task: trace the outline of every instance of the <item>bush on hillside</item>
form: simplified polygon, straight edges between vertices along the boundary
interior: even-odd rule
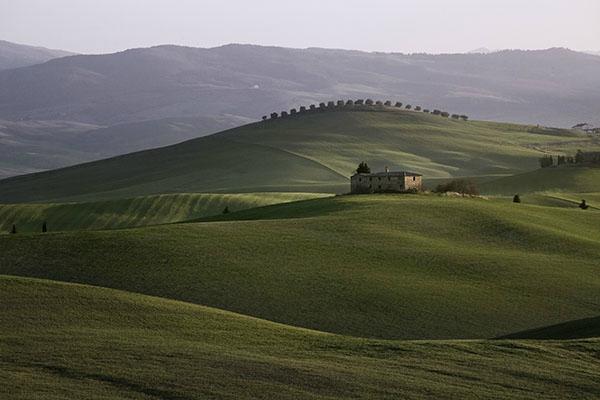
[[[452,192],[459,193],[463,195],[479,195],[479,191],[475,182],[471,180],[465,179],[457,179],[445,183],[439,184],[433,192],[440,193],[445,193]]]
[[[299,112],[302,113],[306,112],[307,111],[305,106],[301,106],[299,109]]]
[[[447,118],[451,115],[447,112],[441,112],[441,114],[440,115],[445,118]]]
[[[371,170],[367,163],[363,161],[364,162],[361,162],[356,170],[357,173],[364,173],[366,174],[371,173]]]
[[[412,109],[412,105],[408,104],[404,107],[408,110]]]
[[[389,101],[387,101],[383,104],[386,106],[392,106],[392,102],[388,100]]]
[[[290,114],[293,115],[297,114],[297,110],[295,108],[290,110]]]
[[[416,111],[421,111],[422,110],[421,106],[417,106],[413,109]]]
[[[430,110],[429,109],[425,109],[424,108],[423,113],[430,113]]]
[[[519,194],[515,194],[517,195],[514,195],[513,199],[513,203],[521,203],[520,195]]]
[[[345,103],[343,100],[338,100],[337,102],[337,106],[339,107],[343,107]]]
[[[287,117],[289,115],[287,111],[282,111],[281,114],[282,119],[283,117]]]
[[[554,164],[554,160],[553,156],[549,155],[545,155],[539,159],[540,166],[541,168],[545,168],[552,167]]]
[[[457,114],[452,114],[451,118],[457,120],[461,117]]]
[[[468,121],[469,117],[466,115],[461,115],[460,118],[464,121]]]
[[[371,99],[367,99],[365,102],[366,105],[373,105],[374,103],[375,102]]]
[[[403,104],[402,102],[396,102],[395,107],[400,108],[404,105]]]
[[[433,109],[435,110],[431,113],[435,115],[440,115],[441,113],[441,111],[436,109]]]
[[[354,101],[352,100],[347,100],[346,105],[347,106],[352,106],[354,105]]]
[[[278,113],[271,113],[271,119],[277,119],[278,117]]]
[[[225,214],[229,214],[230,212],[229,208],[227,207],[229,206],[226,206],[222,213]]]
[[[316,110],[317,106],[315,104],[311,104],[309,107],[309,109],[313,111]]]
[[[329,108],[333,108],[335,107],[335,103],[334,101],[330,101],[327,103],[327,107]]]
[[[364,100],[363,99],[359,99],[355,101],[355,104],[358,105],[362,105],[364,104]]]
[[[378,106],[383,106],[383,102],[378,100],[375,104]]]

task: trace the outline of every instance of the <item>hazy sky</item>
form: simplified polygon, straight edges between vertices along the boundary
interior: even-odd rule
[[[229,43],[248,43],[294,47],[320,47],[354,49],[373,51],[423,52],[463,52],[482,47],[494,49],[565,47],[580,50],[600,50],[600,0],[314,0],[224,0],[218,1],[182,0],[0,0],[0,39],[86,53],[101,53],[168,43],[202,47],[211,47]]]

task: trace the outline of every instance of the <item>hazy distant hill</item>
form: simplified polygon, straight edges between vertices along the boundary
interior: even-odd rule
[[[325,99],[370,97],[403,101],[468,114],[473,118],[531,123],[568,127],[580,122],[600,122],[600,58],[564,49],[552,49],[540,51],[502,51],[488,54],[428,55],[386,54],[339,50],[311,49],[304,50],[244,45],[230,45],[211,49],[164,46],[131,50],[109,55],[82,55],[53,60],[41,65],[0,72],[0,118],[9,119],[31,118],[73,120],[104,125],[150,119],[226,114],[257,118],[266,113]]]
[[[1,40],[0,41],[0,70],[23,67],[45,62],[49,60],[75,54],[66,51],[50,49],[13,43]]]

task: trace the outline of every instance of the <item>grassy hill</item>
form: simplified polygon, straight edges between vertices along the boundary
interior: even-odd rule
[[[327,196],[322,194],[296,193],[248,193],[244,194],[184,194],[160,195],[82,203],[32,204],[0,204],[0,233],[9,232],[14,223],[19,232],[40,232],[43,222],[47,222],[47,228],[51,231],[59,231],[113,229],[170,223],[221,214],[226,207],[232,212],[244,209],[285,202]]]
[[[420,195],[404,196],[378,195],[372,196],[344,196],[277,205],[230,214],[224,220],[128,230],[27,235],[6,235],[0,238],[0,273],[91,284],[201,304],[292,325],[348,335],[392,339],[490,338],[563,321],[595,316],[599,307],[600,212],[522,205],[505,202]]]
[[[600,192],[600,168],[576,167],[566,167],[562,168],[546,168],[493,180],[479,185],[482,192],[490,194],[504,194],[509,195],[517,193],[527,193],[549,191],[554,192],[577,193]]]
[[[138,399],[272,398],[285,399],[387,398],[426,399],[454,398],[471,399],[551,399],[592,398],[600,389],[600,375],[597,354],[600,349],[599,340],[563,342],[476,341],[413,342],[369,340],[333,335],[286,326],[201,306],[101,288],[36,280],[0,276],[0,349],[0,397],[18,400],[35,398]]]
[[[566,322],[546,327],[537,328],[504,336],[505,339],[529,339],[552,340],[569,340],[587,338],[596,338],[600,337],[600,317],[595,317],[593,318],[589,318]]]
[[[58,170],[0,180],[0,202],[85,200],[130,197],[161,193],[196,192],[247,192],[270,191],[319,192],[344,192],[348,190],[348,179],[359,161],[366,160],[377,171],[386,166],[420,172],[427,178],[445,178],[455,176],[507,175],[536,169],[538,157],[546,151],[574,153],[576,148],[598,146],[586,135],[570,131],[497,123],[456,121],[431,115],[388,108],[379,110],[323,112],[252,124],[207,137],[193,140],[176,145],[132,154]]]

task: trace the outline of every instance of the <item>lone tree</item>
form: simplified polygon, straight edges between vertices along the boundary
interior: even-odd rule
[[[403,104],[402,102],[396,102],[395,107],[400,108],[404,105]]]
[[[266,116],[262,116],[262,120],[265,121],[269,118],[265,115]]]
[[[45,220],[42,225],[42,233],[46,233],[47,231],[47,224]]]
[[[11,234],[16,234],[17,232],[16,225],[14,224],[12,225]]]
[[[227,205],[223,211],[223,214],[229,214],[230,212],[230,211],[228,207]]]
[[[581,200],[583,201],[579,204],[579,208],[581,208],[583,210],[587,210],[589,207],[589,205],[587,205],[586,200]]]
[[[408,104],[405,106],[405,109],[409,110],[412,109],[412,105]]]
[[[521,200],[519,194],[515,194],[517,195],[514,195],[513,199],[513,203],[521,203]]]
[[[360,163],[356,171],[356,172],[360,174],[363,173],[367,174],[371,173],[371,170],[367,163],[363,161],[363,162]]]

